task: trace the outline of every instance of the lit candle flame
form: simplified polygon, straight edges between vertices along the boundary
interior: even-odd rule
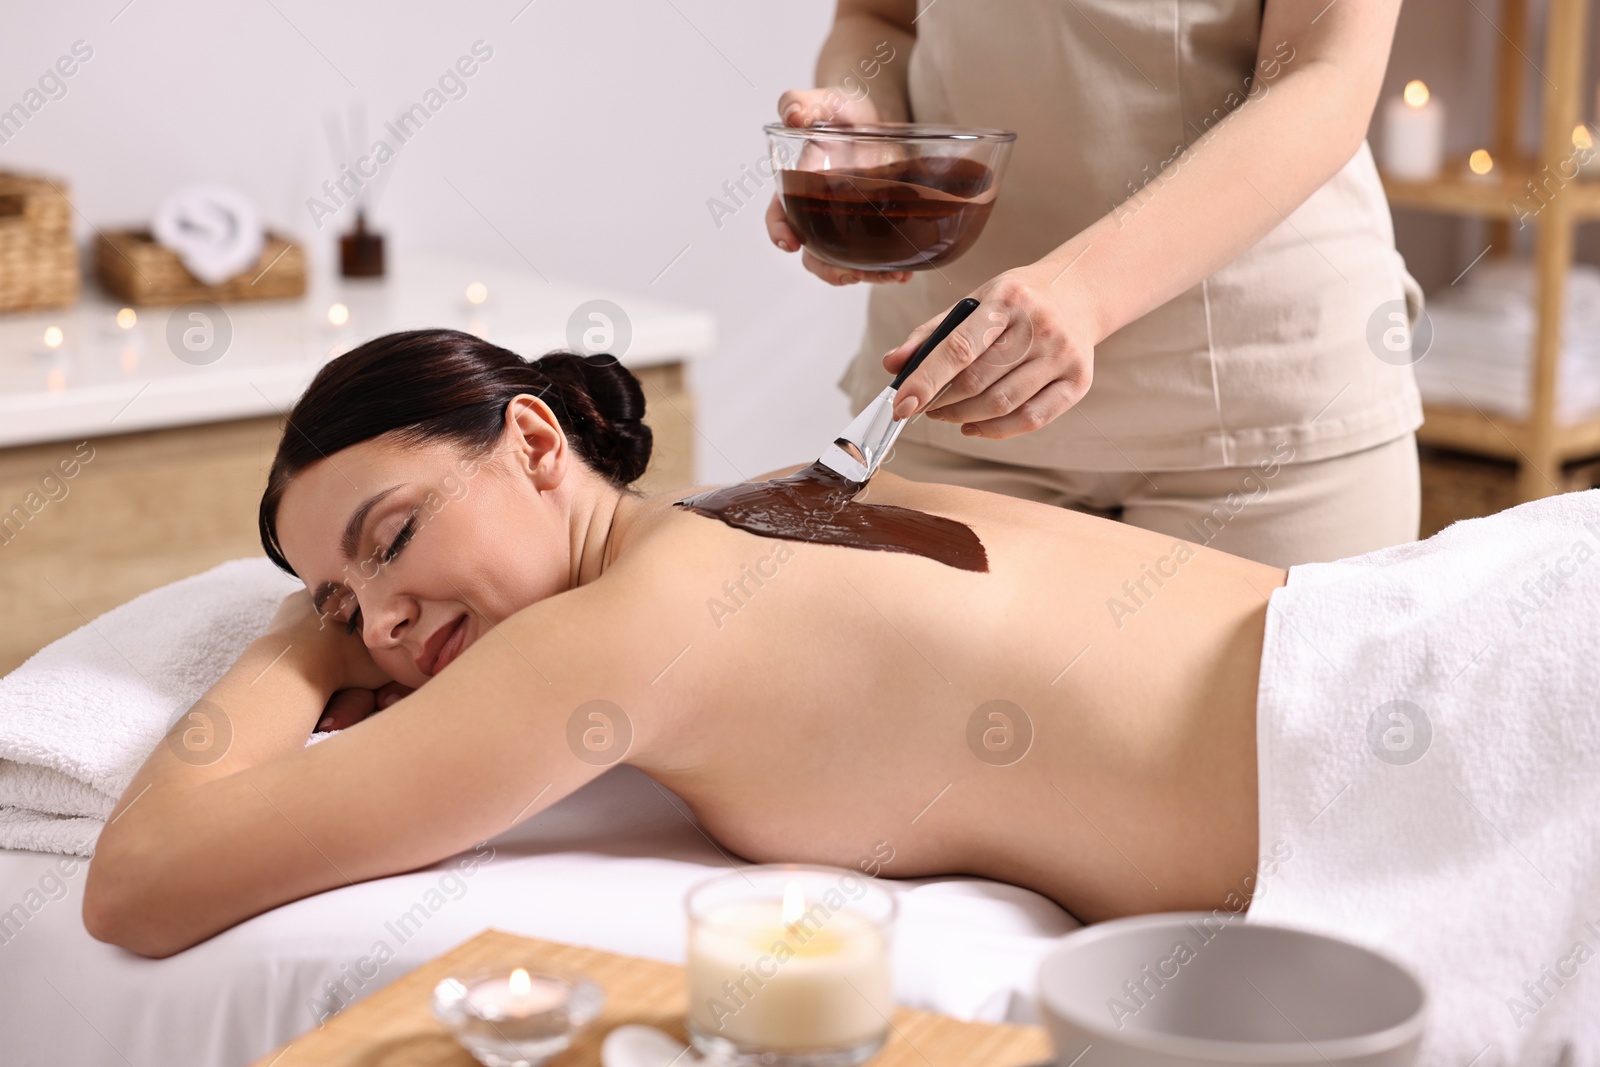
[[[133,308],[125,307],[116,312],[116,322],[118,326],[125,330],[132,329],[137,321],[137,315]]]
[[[1407,83],[1403,92],[1405,103],[1414,108],[1420,108],[1428,103],[1430,96],[1429,91],[1425,83],[1419,80],[1414,80]]]
[[[1574,128],[1572,135],[1572,142],[1575,148],[1586,149],[1593,147],[1593,137],[1585,124],[1580,124]]]
[[[825,171],[831,169],[831,161],[829,157],[825,156],[823,160],[821,169]]]
[[[43,342],[47,347],[52,349],[59,348],[62,344],[64,340],[64,334],[61,328],[57,326],[51,326],[46,328],[43,335]]]
[[[350,315],[348,307],[342,303],[334,303],[329,308],[327,313],[328,321],[334,326],[342,326],[348,322]]]
[[[465,295],[468,302],[474,305],[481,305],[486,301],[488,294],[487,286],[483,283],[475,281],[469,284],[466,289]]]
[[[793,926],[801,919],[805,912],[805,902],[802,888],[798,882],[790,881],[785,886],[781,910],[781,918],[785,926]]]
[[[1479,149],[1472,152],[1469,157],[1468,165],[1472,173],[1480,176],[1489,174],[1493,170],[1494,164],[1493,160],[1488,150]]]
[[[530,993],[532,986],[530,975],[526,969],[518,967],[511,973],[508,983],[509,992],[515,996],[525,996]]]

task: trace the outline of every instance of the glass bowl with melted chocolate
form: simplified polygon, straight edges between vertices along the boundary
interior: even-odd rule
[[[812,254],[842,269],[877,271],[931,269],[959,258],[978,239],[992,210],[1015,136],[1009,131],[909,123],[867,125],[766,126],[773,169],[778,179],[778,194],[788,222]]]

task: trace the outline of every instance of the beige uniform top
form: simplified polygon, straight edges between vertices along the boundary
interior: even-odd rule
[[[1288,443],[1297,462],[1340,455],[1395,439],[1415,429],[1423,419],[1414,377],[1405,359],[1379,360],[1369,340],[1394,327],[1388,315],[1400,306],[1415,318],[1422,296],[1394,247],[1390,212],[1367,144],[1352,160],[1255,246],[1202,282],[1104,340],[1095,351],[1093,386],[1078,405],[1038,431],[999,441],[962,436],[959,425],[915,417],[902,436],[969,455],[1030,465],[1082,470],[1191,469],[1250,465]],[[969,252],[952,264],[915,273],[910,283],[873,286],[864,341],[840,382],[858,410],[891,380],[880,359],[918,326],[1006,269],[1033,262],[1113,209],[1137,210],[1129,195],[1162,196],[1158,173],[1180,144],[1191,144],[1252,92],[1258,96],[1294,67],[1292,45],[1276,49],[1287,60],[1252,83],[1261,27],[1261,0],[922,0],[908,72],[910,108],[915,121],[1006,128],[1018,136],[988,228]]]

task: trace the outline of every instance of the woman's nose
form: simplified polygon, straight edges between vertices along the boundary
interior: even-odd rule
[[[414,601],[404,596],[386,595],[380,603],[373,606],[373,610],[364,612],[365,622],[362,639],[369,649],[385,649],[398,646],[405,635],[407,629],[415,620],[417,609]]]

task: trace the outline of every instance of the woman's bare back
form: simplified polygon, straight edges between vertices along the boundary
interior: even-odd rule
[[[883,472],[860,498],[952,517],[974,528],[988,552],[988,572],[964,571],[915,555],[764,538],[670,506],[687,492],[654,496],[634,508],[604,581],[650,579],[650,603],[679,650],[651,684],[649,742],[627,758],[680,795],[723,846],[753,861],[809,861],[880,870],[891,877],[967,872],[1036,888],[1087,921],[1166,908],[1214,906],[1247,888],[1256,853],[1255,697],[1267,597],[1285,579],[1282,571],[1079,513],[954,486],[917,483]]]
[[[1266,599],[1283,573],[1112,522],[968,489],[912,482],[880,472],[865,497],[966,522],[985,543],[988,572],[961,570],[916,555],[768,539],[672,506],[685,492],[644,499],[595,494],[615,510],[582,512],[571,557],[595,576],[502,615],[410,696],[311,747],[303,743],[331,696],[349,683],[345,628],[326,626],[308,591],[296,594],[204,698],[227,710],[235,740],[222,759],[198,768],[159,745],[139,771],[101,834],[85,888],[84,919],[93,935],[148,955],[168,955],[275,905],[340,885],[426,866],[507,830],[626,759],[681,795],[723,847],[754,861],[813,860],[896,877],[968,872],[1038,889],[1087,921],[1141,911],[1223,905],[1246,889],[1256,856],[1255,700]],[[483,598],[516,596],[526,553],[501,541],[527,511],[516,479],[496,479],[438,514],[368,589],[364,610],[457,610],[434,586],[457,592],[451,569]],[[305,472],[305,551],[337,538],[353,506],[399,479],[381,526],[394,527],[453,456],[406,452],[398,459],[367,443],[343,451],[340,468]],[[626,713],[626,738],[596,754],[585,726],[598,700]]]

